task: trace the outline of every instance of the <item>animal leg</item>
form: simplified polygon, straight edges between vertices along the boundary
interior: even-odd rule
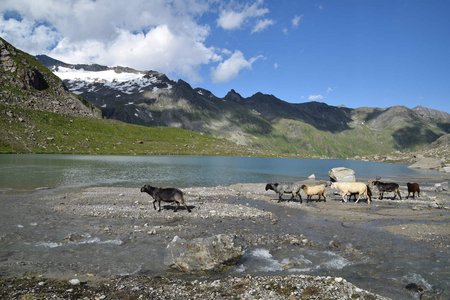
[[[283,194],[279,193],[279,197],[278,202],[279,204],[282,200],[282,195]]]
[[[175,210],[174,208],[174,212],[178,212],[177,211],[180,206],[180,203],[177,201],[175,201],[176,205]]]
[[[159,207],[158,211],[161,212],[161,200],[158,200],[158,207]]]
[[[402,199],[399,189],[397,189],[397,193],[400,199],[401,201]]]
[[[342,196],[343,200],[342,201],[346,203],[347,202],[346,195],[347,197],[347,193],[344,193]]]
[[[157,209],[155,204],[157,201],[158,200],[154,200],[153,203],[154,209],[156,210]]]
[[[359,201],[361,197],[361,192],[360,194],[359,192],[358,197],[355,202],[356,205]]]

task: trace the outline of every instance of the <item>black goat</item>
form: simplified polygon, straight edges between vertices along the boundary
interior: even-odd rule
[[[402,198],[399,189],[399,185],[396,183],[386,183],[376,180],[377,181],[372,181],[372,184],[376,186],[379,192],[379,197],[378,199],[382,200],[384,192],[393,192],[394,194],[394,198],[392,199],[396,199],[397,194],[398,195],[401,201]]]
[[[192,212],[186,204],[183,196],[183,192],[181,190],[174,188],[159,188],[148,185],[145,185],[141,188],[141,192],[145,192],[154,198],[153,205],[156,211],[156,207],[155,202],[158,201],[158,205],[159,207],[158,211],[161,211],[161,201],[168,202],[176,202],[177,205],[174,210],[175,213],[180,206],[180,203],[184,205],[188,212]]]

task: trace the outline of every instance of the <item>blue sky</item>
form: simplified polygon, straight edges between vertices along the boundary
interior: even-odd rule
[[[322,101],[332,105],[383,107],[401,104],[410,107],[421,105],[450,112],[450,1],[426,0],[371,0],[307,1],[270,0],[232,1],[202,0],[105,1],[73,0],[40,0],[39,5],[33,0],[2,0],[0,4],[0,35],[16,46],[33,54],[43,53],[70,63],[97,63],[109,65],[123,65],[145,70],[151,69],[163,72],[173,79],[183,78],[195,87],[204,87],[221,98],[232,88],[245,97],[260,91],[290,102]]]

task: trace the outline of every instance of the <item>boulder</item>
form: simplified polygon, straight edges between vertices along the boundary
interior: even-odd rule
[[[447,166],[443,167],[441,171],[446,173],[450,173],[450,165],[445,165]]]
[[[447,182],[444,182],[440,183],[436,183],[434,187],[435,187],[435,191],[438,192],[448,191],[449,187],[449,183]]]
[[[189,272],[215,270],[219,270],[227,266],[235,264],[241,257],[244,252],[244,245],[240,244],[234,235],[220,234],[211,237],[203,238],[197,238],[189,241],[175,236],[173,240],[167,245],[166,251],[164,259],[164,264],[172,268],[185,272]]]
[[[425,169],[440,169],[442,166],[443,165],[442,160],[434,158],[422,158],[413,164],[409,166],[410,168]]]
[[[356,181],[355,177],[355,173],[354,170],[348,168],[342,167],[338,167],[336,168],[332,168],[328,173],[329,176],[332,182],[354,182]]]

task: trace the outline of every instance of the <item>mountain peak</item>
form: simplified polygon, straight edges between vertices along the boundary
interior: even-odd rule
[[[223,99],[227,101],[238,102],[243,101],[244,99],[242,96],[233,89],[231,89],[225,96]]]

